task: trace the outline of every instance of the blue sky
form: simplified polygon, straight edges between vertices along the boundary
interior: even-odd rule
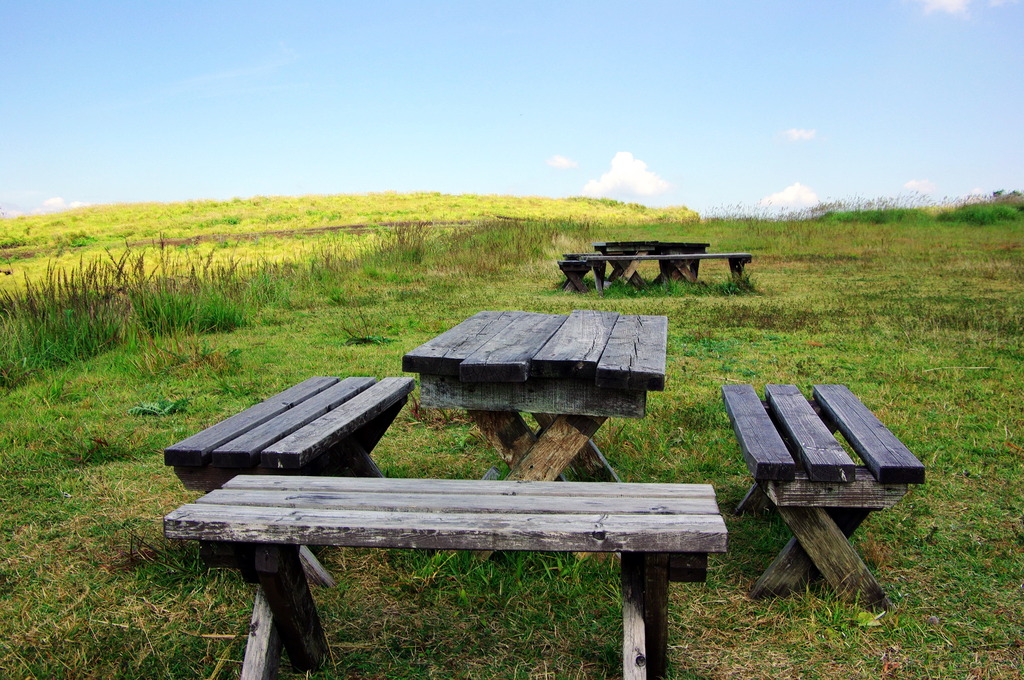
[[[282,195],[422,191],[553,196],[603,196],[652,205],[685,205],[706,213],[737,205],[800,208],[822,201],[910,197],[936,202],[977,192],[1024,189],[1024,5],[1014,0],[752,0],[448,2],[442,1],[292,2],[64,2],[11,0],[0,5],[0,207],[9,217],[85,204]]]

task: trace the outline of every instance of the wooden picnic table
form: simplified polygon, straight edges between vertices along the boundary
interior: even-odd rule
[[[577,310],[568,315],[505,311],[482,311],[403,356],[403,371],[420,373],[421,405],[434,408],[465,409],[488,441],[496,448],[510,469],[507,480],[555,480],[567,473],[571,478],[619,480],[591,438],[608,417],[644,417],[648,391],[664,390],[666,366],[667,316],[622,315],[612,312]],[[537,429],[528,424],[522,413],[533,414]]]
[[[624,241],[591,242],[596,254],[603,256],[656,256],[706,253],[710,244],[701,242]],[[647,284],[638,271],[639,259],[609,260],[598,258],[591,254],[565,254],[566,260],[585,260],[595,272],[595,277],[603,277],[606,263],[611,265],[613,273],[606,279],[609,283],[619,278],[629,281],[634,287],[641,288]],[[688,273],[686,279],[695,281],[698,275],[699,259],[688,259],[679,261],[681,267],[686,267]],[[672,275],[674,261],[659,262],[659,276],[655,282],[679,278]],[[602,287],[598,286],[599,292],[603,292]]]
[[[591,244],[598,253],[609,255],[622,255],[639,254],[656,255],[690,253],[705,253],[710,244],[701,242],[673,242],[651,241],[613,241],[611,242],[592,242]]]

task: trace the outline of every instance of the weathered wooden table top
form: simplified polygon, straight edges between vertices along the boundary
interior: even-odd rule
[[[595,242],[591,244],[597,251],[603,254],[619,254],[644,252],[655,254],[705,252],[710,243],[692,242],[633,241],[615,241],[611,242]]]
[[[645,416],[647,391],[664,390],[666,366],[667,316],[620,315],[613,312],[577,310],[568,315],[521,312],[482,311],[403,356],[403,371],[420,373],[421,405],[433,408],[457,408],[472,411],[519,412],[638,418]]]
[[[573,379],[591,381],[599,388],[643,391],[664,390],[666,366],[667,316],[630,315],[588,310],[577,310],[568,315],[547,314],[515,311],[482,311],[403,356],[403,371],[455,377],[462,383],[522,383],[536,379]]]

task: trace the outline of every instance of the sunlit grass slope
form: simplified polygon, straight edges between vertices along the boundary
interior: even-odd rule
[[[413,225],[388,229],[357,255],[328,241],[252,267],[148,260],[193,257],[177,245],[109,261],[120,270],[81,271],[71,284],[36,288],[36,298],[8,298],[5,355],[8,381],[0,402],[0,678],[231,678],[239,673],[253,589],[234,573],[204,570],[195,547],[162,540],[160,517],[192,497],[162,463],[161,448],[311,375],[401,375],[401,355],[481,309],[567,313],[580,307],[669,317],[667,390],[652,394],[644,419],[610,419],[596,442],[625,481],[710,482],[727,514],[751,482],[720,400],[722,384],[796,384],[807,394],[816,383],[847,383],[927,466],[927,480],[893,508],[873,514],[853,538],[856,546],[897,606],[880,619],[816,586],[791,598],[750,602],[745,593],[790,536],[777,518],[727,515],[731,551],[711,559],[708,583],[671,585],[669,655],[672,679],[797,678],[825,679],[1021,678],[1024,620],[1024,413],[1024,222],[1012,211],[997,219],[956,211],[902,215],[834,213],[809,220],[682,221],[610,204],[622,219],[538,215],[523,221],[487,219],[440,230]],[[316,591],[332,654],[318,678],[615,678],[620,672],[621,623],[616,563],[561,554],[504,554],[484,563],[471,555],[328,549],[322,557],[340,586]],[[559,291],[558,254],[589,248],[590,240],[707,240],[714,250],[753,252],[747,285],[732,286],[722,261],[700,266],[708,286],[578,295]],[[387,477],[477,478],[500,460],[462,414],[420,408],[415,395],[373,454]],[[25,347],[60,360],[18,366]],[[98,230],[97,242],[119,238]]]

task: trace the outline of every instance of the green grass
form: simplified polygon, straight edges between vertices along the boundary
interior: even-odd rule
[[[927,466],[928,481],[890,510],[874,514],[856,535],[855,545],[898,606],[876,622],[817,586],[793,598],[753,602],[744,594],[789,537],[777,518],[727,515],[731,552],[712,557],[708,583],[671,586],[669,664],[673,678],[795,677],[812,678],[1020,678],[1024,640],[1024,418],[1019,395],[1024,379],[1024,222],[1019,218],[979,223],[924,212],[910,220],[872,216],[783,221],[740,219],[682,223],[658,218],[604,222],[555,218],[487,221],[439,230],[411,226],[340,240],[328,234],[291,241],[291,257],[261,257],[262,244],[241,241],[224,260],[168,247],[180,259],[160,265],[157,250],[144,252],[143,279],[153,288],[76,288],[39,296],[37,317],[18,317],[33,333],[62,322],[47,300],[126,301],[130,289],[162,311],[121,326],[115,342],[103,342],[106,325],[75,331],[96,346],[59,362],[33,367],[0,396],[0,676],[16,678],[228,678],[238,675],[252,590],[233,573],[203,569],[194,546],[162,540],[159,518],[192,497],[162,463],[161,448],[311,375],[401,375],[402,354],[483,308],[561,313],[587,308],[669,316],[668,385],[651,396],[645,419],[611,419],[596,441],[624,480],[712,483],[726,512],[745,494],[749,478],[720,400],[722,383],[810,385],[835,382],[849,385]],[[464,554],[326,549],[322,557],[340,587],[316,591],[333,656],[316,678],[610,678],[618,676],[620,633],[617,564],[556,554],[503,555],[486,563]],[[700,266],[707,285],[609,289],[604,297],[559,292],[558,254],[588,249],[589,240],[707,240],[715,251],[750,251],[749,283],[735,291],[722,261]],[[374,453],[388,476],[476,478],[498,460],[462,413],[422,409],[415,394]],[[179,290],[219,292],[244,312],[244,322],[215,326],[181,321]],[[265,218],[277,225],[339,218],[340,207],[281,200]],[[155,223],[169,206],[119,206],[112,234],[130,222]],[[249,216],[230,202],[215,214],[198,205],[174,214],[183,223]],[[394,197],[401,219],[419,220],[414,201]],[[382,196],[375,219],[389,221]],[[647,217],[637,208],[598,206]],[[205,262],[239,263],[227,270]],[[107,235],[84,229],[101,244]]]

